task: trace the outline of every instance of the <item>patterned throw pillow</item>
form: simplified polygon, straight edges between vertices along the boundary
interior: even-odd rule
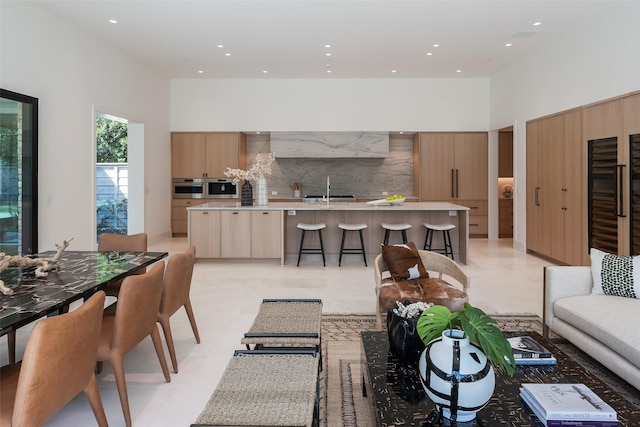
[[[408,242],[407,244],[387,245],[381,245],[383,259],[387,265],[392,278],[396,281],[421,278],[428,278],[429,276],[422,262],[414,242]]]
[[[591,267],[594,285],[592,290],[592,294],[601,294],[619,296],[631,298],[640,298],[640,256],[621,256],[604,252],[592,247],[590,252],[591,260]]]

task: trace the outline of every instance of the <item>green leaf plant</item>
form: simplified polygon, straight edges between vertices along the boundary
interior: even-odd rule
[[[436,305],[424,311],[417,322],[417,332],[426,346],[433,340],[441,337],[443,332],[450,329],[458,329],[463,331],[466,337],[483,351],[491,363],[495,366],[501,366],[512,377],[515,371],[515,361],[513,357],[511,346],[498,327],[496,321],[479,308],[471,306],[469,303],[465,303],[465,310],[452,313],[447,307]]]

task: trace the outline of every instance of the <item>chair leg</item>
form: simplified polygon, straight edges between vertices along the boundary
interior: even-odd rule
[[[402,230],[402,234],[403,244],[406,244],[408,241],[406,230]]]
[[[298,256],[297,265],[298,267],[300,262],[303,246],[304,239],[305,235],[305,230],[302,230],[301,238],[300,243]]]
[[[98,385],[96,379],[95,374],[92,374],[91,378],[89,382],[83,391],[87,398],[89,402],[99,427],[107,427],[108,424],[103,405],[100,397]]]
[[[201,343],[196,322],[191,303],[190,298],[187,298],[187,300],[185,303],[184,307],[191,325],[193,333],[197,343]]]
[[[131,427],[132,423],[128,398],[125,375],[124,370],[124,364],[123,355],[118,356],[110,360],[113,369],[120,400],[121,405],[123,412],[126,427]]]
[[[178,366],[176,354],[171,330],[170,325],[170,318],[164,314],[163,316],[159,316],[158,321],[162,327],[164,334],[166,344],[168,349],[174,372],[178,374]]]
[[[320,244],[322,255],[323,262],[323,266],[327,267],[326,266],[325,255],[324,250],[322,236],[321,230],[318,230],[318,233]]]
[[[430,251],[432,247],[433,231],[434,230],[429,230],[429,249]]]
[[[385,246],[388,245],[390,233],[390,230],[388,229],[385,230],[384,244]]]
[[[345,238],[346,236],[346,230],[343,230],[342,233],[341,245],[339,255],[339,267],[341,266],[341,262],[343,254]]]
[[[171,380],[163,349],[162,343],[158,329],[155,324],[151,332],[151,337],[165,378],[166,382],[170,382]]]
[[[428,241],[430,234],[430,229],[426,229],[425,239],[423,247],[423,250],[430,250],[430,245],[428,242]]]
[[[367,263],[364,242],[363,237],[362,230],[358,230],[361,244],[363,259],[366,267],[367,265],[368,267]]]
[[[450,253],[452,261],[453,259],[454,261],[454,256],[452,246],[450,234],[449,230],[445,230],[444,233],[445,251],[445,255],[447,255],[447,253]]]

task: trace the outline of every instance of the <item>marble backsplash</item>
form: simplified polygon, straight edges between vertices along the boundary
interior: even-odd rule
[[[270,145],[277,158],[386,158],[389,151],[389,132],[270,132]]]
[[[375,199],[383,197],[382,192],[387,191],[389,195],[400,194],[410,198],[414,194],[413,175],[413,135],[391,135],[389,137],[389,152],[387,158],[333,158],[329,159],[309,158],[276,158],[272,166],[272,173],[267,179],[270,198],[286,198],[293,197],[293,182],[301,183],[301,195],[325,195],[327,175],[331,180],[331,195],[354,195],[358,198]],[[267,153],[271,151],[269,135],[253,135],[247,134],[247,159],[249,165],[258,153]],[[277,191],[277,196],[271,195],[273,191]]]

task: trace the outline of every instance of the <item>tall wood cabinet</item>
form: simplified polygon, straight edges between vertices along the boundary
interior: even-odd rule
[[[527,249],[567,264],[582,265],[588,255],[584,252],[583,237],[583,215],[584,153],[581,135],[582,114],[579,109],[528,122],[526,140],[527,166]]]
[[[416,134],[414,138],[414,193],[418,195],[421,201],[450,201],[470,208],[469,219],[469,234],[473,236],[486,236],[488,232],[488,214],[487,210],[488,188],[488,134],[484,132],[425,132]]]
[[[199,178],[203,177],[216,178],[224,178],[224,172],[227,167],[240,168],[244,159],[244,134],[236,132],[227,133],[223,132],[208,133],[190,132],[173,132],[172,137],[172,178]]]

